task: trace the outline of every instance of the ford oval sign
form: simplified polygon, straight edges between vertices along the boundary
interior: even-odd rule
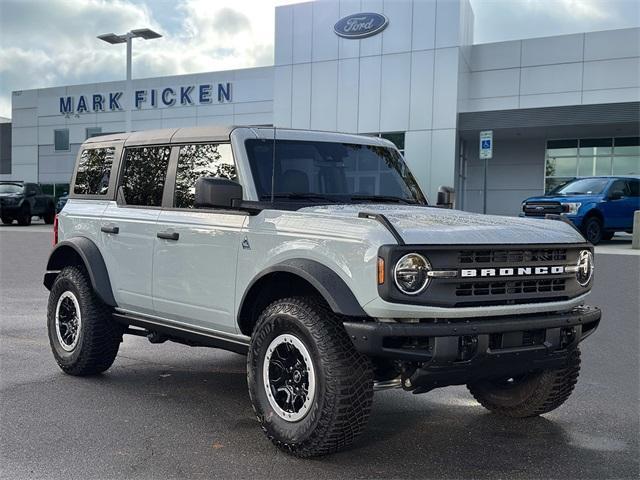
[[[339,20],[334,26],[334,31],[338,36],[351,39],[359,39],[372,36],[384,30],[388,24],[388,20],[384,15],[376,13],[359,13],[347,16]]]

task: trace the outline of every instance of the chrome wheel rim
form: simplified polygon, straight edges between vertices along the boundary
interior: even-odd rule
[[[60,345],[64,350],[70,352],[75,348],[78,342],[81,325],[81,315],[79,303],[76,296],[70,291],[65,291],[59,298],[56,306],[55,315],[55,325],[57,338]]]
[[[315,397],[316,385],[316,377],[310,354],[305,345],[296,337],[290,334],[283,334],[275,338],[268,347],[263,364],[263,376],[265,391],[270,404],[273,409],[278,416],[288,422],[295,422],[304,418],[309,411]]]

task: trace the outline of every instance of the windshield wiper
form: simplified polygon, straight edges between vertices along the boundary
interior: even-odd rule
[[[276,193],[272,195],[270,194],[265,194],[261,196],[261,200],[271,200],[271,198],[278,199],[306,200],[327,200],[334,201],[327,197],[319,194],[307,193],[299,193],[291,192],[289,193]]]
[[[390,203],[398,203],[409,204],[413,205],[418,204],[418,202],[400,197],[393,196],[377,195],[353,195],[349,198],[352,200],[370,200],[375,202]]]

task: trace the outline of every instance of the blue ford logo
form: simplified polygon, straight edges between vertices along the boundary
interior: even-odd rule
[[[376,13],[360,13],[347,16],[339,20],[334,26],[334,30],[337,35],[345,38],[356,39],[365,38],[376,34],[384,30],[388,24],[388,20],[384,15]]]

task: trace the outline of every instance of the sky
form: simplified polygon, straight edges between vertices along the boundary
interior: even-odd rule
[[[150,41],[134,40],[133,77],[139,78],[273,65],[274,9],[276,5],[297,3],[301,0],[0,0],[0,116],[11,117],[11,91],[124,79],[125,73],[125,49],[123,45],[109,45],[96,39],[96,35],[110,32],[123,33],[131,29],[149,27],[163,34],[163,39]],[[474,43],[480,43],[590,31],[640,26],[640,0],[471,0],[475,16]]]

